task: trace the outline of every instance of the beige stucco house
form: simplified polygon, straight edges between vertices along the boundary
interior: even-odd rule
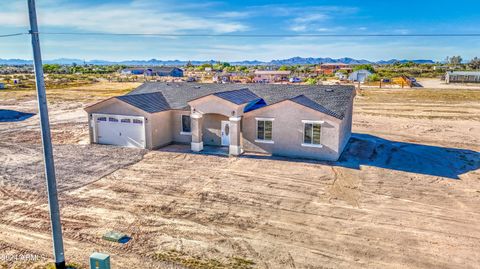
[[[245,152],[257,152],[283,156],[328,160],[338,160],[351,135],[353,101],[355,94],[354,86],[326,86],[251,84],[209,84],[187,83],[146,83],[126,95],[110,98],[85,108],[89,119],[90,141],[95,143],[154,149],[174,143],[191,144],[191,151],[202,151],[205,146],[213,146],[226,147],[231,155],[239,155]]]

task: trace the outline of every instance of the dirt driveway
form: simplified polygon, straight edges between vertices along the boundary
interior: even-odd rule
[[[85,265],[92,251],[102,251],[112,255],[113,268],[476,268],[480,262],[480,117],[480,104],[475,99],[477,93],[465,93],[469,98],[451,98],[448,92],[434,93],[423,91],[400,90],[391,92],[369,90],[359,94],[356,103],[354,121],[354,137],[339,162],[327,163],[250,155],[234,158],[185,153],[185,146],[176,145],[157,151],[145,151],[85,144],[86,120],[80,105],[60,101],[52,106],[52,121],[67,260]],[[44,265],[51,255],[48,213],[42,185],[42,168],[37,125],[38,115],[23,121],[0,123],[0,160],[2,170],[0,184],[0,255],[22,253],[36,254],[43,258],[33,263],[16,262],[27,268]],[[132,240],[124,245],[104,241],[100,237],[109,230],[121,231],[131,236]],[[1,107],[35,113],[30,99]],[[12,266],[12,262],[2,262],[6,266]]]

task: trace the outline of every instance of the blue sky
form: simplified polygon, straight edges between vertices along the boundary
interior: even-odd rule
[[[375,1],[371,0],[315,1],[253,1],[249,0],[235,1],[212,1],[136,0],[98,1],[36,0],[41,32],[72,32],[202,34],[389,34],[439,33],[480,33],[480,0],[460,0],[456,1],[432,0]],[[46,35],[41,37],[43,55],[45,59],[66,58],[117,60],[140,59],[221,60],[225,61],[282,59],[297,56],[306,57],[348,57],[371,60],[390,59],[425,59],[442,60],[449,55],[462,55],[465,60],[480,55],[480,37],[431,38],[407,37],[398,38],[294,37],[276,38],[182,37],[108,36],[58,36]],[[0,34],[28,31],[28,22],[26,1],[0,1]],[[31,58],[29,36],[0,38],[0,58]]]

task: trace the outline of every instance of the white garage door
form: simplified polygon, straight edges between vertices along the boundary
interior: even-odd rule
[[[92,120],[94,121],[95,126],[94,130],[95,142],[101,144],[106,144],[131,147],[145,148],[146,145],[145,140],[145,121],[144,117],[102,114],[93,114]]]

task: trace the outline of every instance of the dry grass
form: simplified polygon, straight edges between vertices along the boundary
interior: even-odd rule
[[[98,83],[83,85],[78,85],[60,88],[47,88],[47,97],[50,103],[67,102],[72,101],[85,103],[94,102],[114,96],[122,95],[141,85],[141,83],[133,82],[96,82]],[[33,89],[12,89],[10,90],[6,90],[0,91],[0,99],[5,100],[10,100],[10,103],[16,103],[20,101],[25,101],[36,98],[36,91]]]
[[[365,97],[365,101],[374,102],[385,102],[389,103],[406,101],[417,102],[439,102],[443,103],[448,102],[456,102],[460,103],[463,102],[476,101],[480,100],[480,90],[448,89],[425,89],[421,88],[419,89],[378,89],[361,90],[358,92],[358,96]]]
[[[221,261],[214,259],[210,259],[204,258],[197,256],[193,256],[180,251],[172,250],[168,250],[170,251],[155,254],[154,257],[156,259],[163,262],[167,262],[183,266],[187,268],[196,269],[250,269],[254,268],[255,263],[252,261],[237,257],[233,257],[228,259],[228,261]]]

